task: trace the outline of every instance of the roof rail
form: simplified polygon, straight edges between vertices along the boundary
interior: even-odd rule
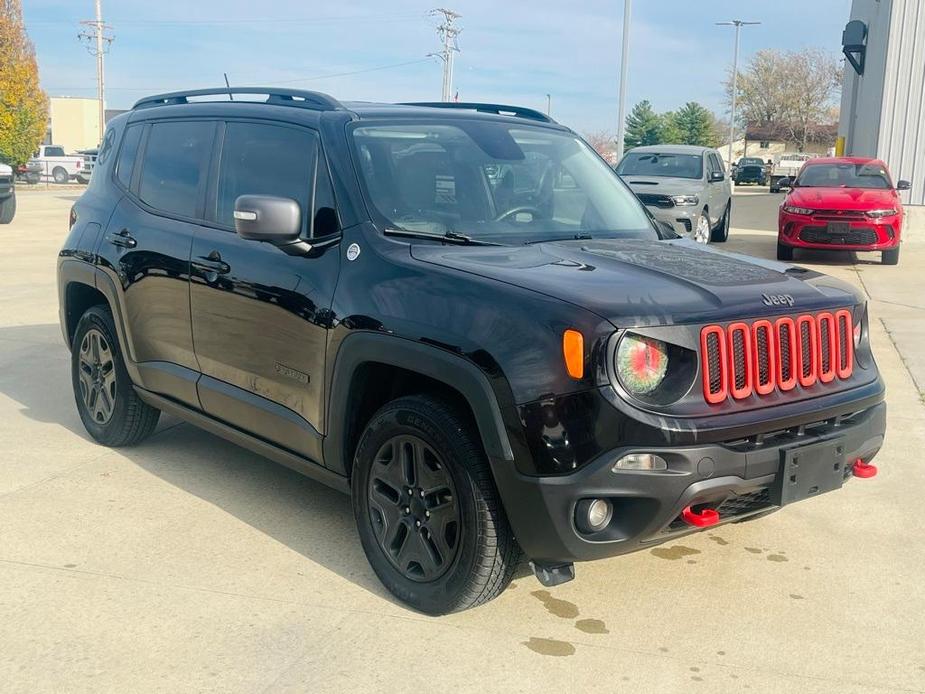
[[[139,100],[133,105],[133,109],[166,105],[185,104],[189,103],[189,97],[224,95],[233,100],[233,95],[242,94],[265,94],[268,98],[264,103],[278,105],[287,105],[321,111],[345,110],[344,106],[338,101],[329,95],[319,92],[268,87],[218,87],[202,89],[172,92],[150,96]]]
[[[551,117],[537,110],[524,107],[498,104],[467,102],[406,102],[398,105],[417,106],[421,107],[451,109],[472,110],[479,112],[513,116],[548,123],[557,123]]]

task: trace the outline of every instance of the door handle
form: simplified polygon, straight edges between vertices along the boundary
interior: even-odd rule
[[[219,252],[214,250],[206,256],[200,256],[190,262],[193,268],[203,273],[221,274],[225,274],[229,273],[231,269],[229,265],[222,260]]]
[[[106,240],[113,245],[126,248],[134,248],[138,245],[136,239],[132,236],[127,228],[123,228],[119,232],[107,235]]]

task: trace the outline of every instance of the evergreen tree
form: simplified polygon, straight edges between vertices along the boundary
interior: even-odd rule
[[[695,102],[689,102],[673,113],[667,115],[677,135],[676,143],[711,147],[716,146],[713,114],[707,109]]]
[[[48,103],[46,96],[39,86],[38,70],[33,47],[26,34],[22,16],[21,0],[0,0],[0,157],[11,164],[19,164],[28,160],[41,142],[46,132]]]
[[[626,126],[624,140],[624,148],[628,150],[634,147],[646,145],[658,144],[662,142],[663,120],[656,114],[648,100],[643,100],[635,105],[626,119]]]

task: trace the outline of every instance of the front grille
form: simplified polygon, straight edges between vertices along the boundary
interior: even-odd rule
[[[851,228],[844,234],[832,235],[828,232],[826,227],[815,227],[809,226],[802,229],[799,236],[800,240],[809,243],[845,245],[872,245],[877,243],[878,239],[876,231],[870,228]]]
[[[813,218],[818,221],[842,221],[863,220],[867,218],[863,211],[841,210],[842,211],[830,210],[816,210],[813,214]]]
[[[844,308],[837,311],[778,318],[774,323],[764,318],[750,323],[736,322],[724,327],[717,325],[706,326],[701,331],[701,363],[703,395],[708,404],[719,404],[729,399],[742,400],[752,395],[765,396],[776,390],[789,391],[798,385],[807,389],[819,381],[825,385],[837,379],[848,379],[853,371],[853,323],[851,313]]]
[[[674,203],[670,196],[662,194],[641,193],[637,193],[637,197],[643,204],[666,209],[674,206]]]
[[[733,516],[739,516],[754,512],[765,508],[771,505],[770,492],[768,488],[764,488],[743,494],[735,495],[728,497],[716,508],[721,518]]]

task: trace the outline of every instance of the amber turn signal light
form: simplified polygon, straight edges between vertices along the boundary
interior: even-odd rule
[[[582,379],[584,371],[584,360],[583,337],[581,333],[575,330],[569,329],[563,332],[563,353],[568,375],[574,379]]]

